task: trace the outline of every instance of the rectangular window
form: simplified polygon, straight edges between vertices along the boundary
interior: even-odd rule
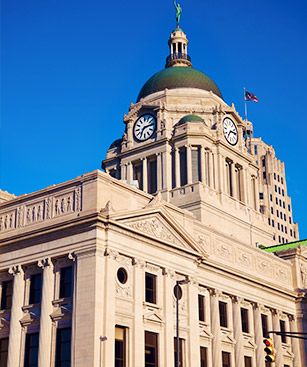
[[[133,163],[133,180],[135,180],[138,182],[138,186],[140,190],[143,190],[143,170],[142,161],[138,161]]]
[[[1,309],[10,309],[12,305],[13,284],[13,283],[12,279],[8,281],[6,281],[2,282],[1,302]]]
[[[71,365],[71,328],[69,327],[65,328],[57,329],[56,340],[56,349],[55,366],[58,367],[70,367]]]
[[[151,158],[147,160],[148,169],[148,193],[152,194],[156,192],[157,190],[157,159],[155,158]]]
[[[289,218],[289,222],[291,225],[292,221],[291,217],[289,217]]]
[[[228,327],[227,312],[227,303],[220,301],[219,302],[219,307],[220,325],[222,327]]]
[[[156,303],[156,279],[157,279],[156,275],[148,273],[145,273],[145,301],[151,303]]]
[[[264,195],[261,191],[259,194],[259,199],[262,200],[264,199]]]
[[[268,338],[269,337],[268,330],[268,316],[263,314],[261,314],[262,329],[262,333],[264,338]]]
[[[230,353],[222,351],[222,367],[231,367],[230,354]]]
[[[272,199],[272,194],[270,194],[270,201],[272,201],[273,197]]]
[[[0,339],[0,367],[6,367],[7,365],[8,352],[8,348],[9,338],[4,338]]]
[[[59,297],[61,298],[72,297],[73,285],[73,271],[72,266],[68,266],[70,267],[64,267],[60,269],[60,292]]]
[[[39,339],[39,333],[34,333],[30,334],[26,334],[25,348],[24,363],[24,367],[37,367],[38,365],[38,359]]]
[[[245,308],[241,308],[241,318],[242,332],[249,333],[249,320],[248,315],[249,317],[248,311],[249,310]]]
[[[126,367],[126,328],[120,326],[116,326],[115,329],[115,367]]]
[[[274,185],[275,192],[277,192],[277,185]]]
[[[205,321],[205,297],[202,295],[198,295],[198,303],[199,317],[199,321]]]
[[[30,289],[29,300],[29,304],[36,304],[41,302],[42,286],[42,274],[40,273],[32,275],[31,274],[30,281]]]
[[[158,367],[158,334],[156,333],[145,331],[145,367]]]
[[[200,175],[200,149],[197,147],[192,147],[191,153],[192,165],[192,182],[195,183],[201,180]]]
[[[185,146],[184,148],[180,148],[179,152],[180,158],[180,186],[183,186],[187,184],[187,152]]]
[[[281,339],[282,343],[286,343],[287,341],[287,339],[285,335],[284,334],[286,331],[286,324],[284,320],[280,320],[280,329],[281,333],[284,333],[282,334],[281,335]]]
[[[278,206],[278,198],[276,196],[275,201]]]
[[[276,226],[275,225],[273,218],[272,221],[272,227]]]
[[[179,365],[180,367],[184,367],[184,360],[183,356],[184,348],[184,340],[181,338],[179,338]],[[177,339],[175,336],[174,341],[174,362],[175,362],[174,366],[176,367],[177,353]]]
[[[277,179],[279,183],[280,180],[280,176],[278,174]]]
[[[244,356],[244,367],[252,367],[252,358],[247,356]]]
[[[207,348],[205,347],[200,347],[200,367],[206,367],[208,366],[207,361]]]

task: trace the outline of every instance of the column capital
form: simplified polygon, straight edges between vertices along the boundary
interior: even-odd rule
[[[230,297],[232,301],[233,304],[238,304],[240,305],[244,300],[243,298],[238,296],[232,295],[230,295]]]
[[[295,322],[297,318],[295,315],[293,315],[289,314],[288,317],[290,322]]]
[[[70,252],[68,255],[68,259],[74,262],[75,262],[77,258],[77,254],[74,252]]]
[[[141,268],[142,269],[146,267],[146,261],[142,260],[143,259],[133,258],[132,261],[132,265],[133,265],[138,268]]]
[[[165,268],[162,269],[162,274],[172,279],[175,279],[176,273],[173,269]]]
[[[24,272],[21,265],[17,264],[19,265],[14,265],[8,269],[8,273],[14,276],[21,275],[23,275]]]
[[[47,257],[49,258],[44,258],[38,261],[37,266],[43,269],[47,268],[48,267],[53,266],[53,264],[51,258]]]
[[[260,311],[262,307],[263,309],[263,305],[258,302],[251,302],[252,306],[254,310],[259,309]]]
[[[117,259],[119,255],[118,251],[114,250],[110,248],[106,248],[104,252],[104,255],[109,257],[113,259],[114,260],[116,260]]]
[[[274,308],[270,308],[270,310],[273,316],[275,316],[279,318],[282,316],[282,312],[281,311]]]
[[[222,291],[218,289],[212,288],[208,288],[209,293],[211,297],[215,297],[219,298],[222,294]]]

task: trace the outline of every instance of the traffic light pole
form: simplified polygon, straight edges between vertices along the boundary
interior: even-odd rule
[[[307,333],[295,332],[289,332],[273,331],[269,331],[268,334],[274,334],[282,336],[285,336],[290,338],[294,338],[307,340]]]

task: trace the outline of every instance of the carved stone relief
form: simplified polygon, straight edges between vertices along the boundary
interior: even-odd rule
[[[82,191],[80,185],[75,189],[60,195],[47,197],[35,202],[28,202],[0,215],[0,232],[2,232],[19,228],[48,220],[62,215],[81,211]]]

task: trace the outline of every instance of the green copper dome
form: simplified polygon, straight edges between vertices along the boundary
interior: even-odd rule
[[[176,125],[177,126],[178,126],[182,125],[186,123],[190,123],[199,122],[204,123],[204,121],[200,116],[193,114],[189,114],[191,115],[187,115],[183,117],[182,117]]]
[[[137,101],[149,95],[162,90],[166,89],[189,88],[195,88],[213,92],[216,95],[222,98],[222,94],[216,84],[207,76],[201,72],[191,67],[169,67],[160,71],[152,76],[144,85],[141,90],[138,96]]]

